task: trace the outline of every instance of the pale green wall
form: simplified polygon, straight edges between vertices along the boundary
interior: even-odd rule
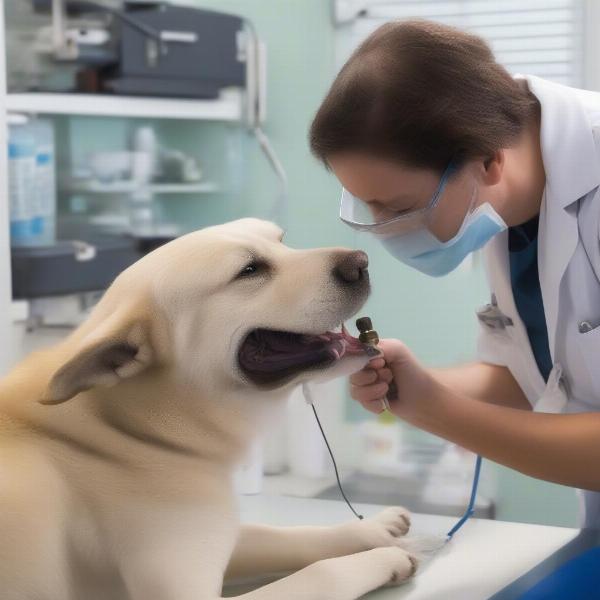
[[[242,15],[253,21],[261,38],[266,42],[268,54],[268,78],[267,121],[265,128],[286,169],[289,178],[290,208],[286,226],[288,244],[298,247],[347,244],[352,238],[336,217],[335,204],[339,189],[332,178],[311,158],[306,141],[309,123],[333,76],[333,41],[329,2],[323,0],[197,0],[196,5]],[[245,147],[251,149],[251,165],[260,171],[260,180],[255,182],[264,208],[272,201],[276,183],[255,143],[249,140]]]
[[[488,296],[480,264],[465,268],[441,280],[428,278],[397,263],[372,240],[360,237],[341,225],[337,217],[338,184],[308,153],[307,132],[310,121],[333,76],[333,30],[330,18],[330,3],[326,0],[198,0],[197,5],[243,15],[251,19],[268,47],[268,118],[265,127],[288,173],[290,192],[290,209],[286,221],[287,243],[296,247],[343,245],[363,248],[370,254],[373,294],[365,310],[383,337],[401,337],[427,364],[442,365],[468,360],[473,356],[477,324],[474,311]],[[253,139],[249,135],[229,126],[211,124],[189,127],[184,124],[160,122],[155,124],[162,140],[194,153],[204,161],[208,172],[216,171],[231,184],[228,194],[193,199],[171,198],[163,202],[167,214],[185,224],[190,229],[247,214],[266,217],[276,194],[276,181]],[[575,508],[572,490],[540,482],[499,467],[499,518],[543,523],[574,524]],[[72,144],[77,148],[91,140],[95,146],[110,145],[109,139],[122,139],[126,132],[111,120],[99,126],[80,123],[71,133]],[[239,155],[224,167],[218,166],[227,149]],[[365,413],[349,402],[350,419],[364,418]],[[484,468],[496,468],[488,462]]]

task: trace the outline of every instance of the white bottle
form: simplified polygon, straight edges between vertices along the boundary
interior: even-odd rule
[[[393,473],[398,474],[402,469],[401,453],[402,449],[402,430],[398,421],[389,411],[384,411],[374,419],[363,422],[359,427],[362,444],[362,469],[366,472],[384,475]]]
[[[152,126],[140,126],[134,132],[132,142],[132,147],[134,155],[133,160],[133,179],[142,183],[146,183],[150,182],[158,175],[160,170],[159,159],[159,149],[155,131]]]
[[[36,168],[35,139],[29,126],[27,117],[23,115],[15,115],[9,114],[7,119],[9,126],[8,154],[10,224],[11,246],[26,246],[34,244],[33,223],[33,211],[35,188],[35,172]]]
[[[36,143],[36,152],[35,187],[32,226],[33,230],[34,242],[40,245],[50,245],[55,242],[56,204],[56,177],[54,132],[52,124],[49,120],[37,119],[30,124]]]

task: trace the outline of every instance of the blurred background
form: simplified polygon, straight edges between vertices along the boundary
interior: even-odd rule
[[[448,277],[434,281],[397,263],[372,241],[343,226],[338,219],[339,184],[308,152],[307,127],[334,76],[356,45],[383,22],[420,16],[465,28],[484,37],[510,72],[532,74],[577,87],[600,90],[599,3],[589,0],[416,0],[189,0],[165,5],[153,2],[37,0],[5,0],[0,21],[0,142],[8,151],[1,158],[0,226],[11,235],[0,240],[0,371],[4,372],[27,352],[60,339],[83,319],[115,275],[145,252],[187,231],[248,215],[277,220],[286,230],[286,244],[297,248],[342,245],[367,250],[374,292],[365,309],[382,337],[399,337],[429,366],[449,365],[473,359],[478,326],[474,311],[490,300],[479,256],[474,256]],[[316,404],[341,468],[348,495],[357,502],[400,503],[415,511],[460,515],[468,499],[475,456],[395,421],[369,416],[350,400],[345,380],[315,387]],[[331,465],[311,412],[298,392],[291,398],[286,421],[268,435],[240,475],[240,490],[338,499]],[[577,506],[574,490],[535,480],[485,461],[484,480],[476,514],[487,518],[574,526]],[[195,54],[195,44],[207,44]]]

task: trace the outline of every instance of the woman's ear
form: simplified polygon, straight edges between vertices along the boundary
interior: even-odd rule
[[[72,398],[79,393],[97,386],[111,386],[126,378],[136,375],[152,365],[155,361],[155,354],[151,345],[151,338],[148,323],[140,320],[124,319],[115,315],[78,343],[72,355],[53,376],[44,395],[39,402],[43,404],[59,404]]]
[[[491,186],[495,185],[501,181],[505,160],[505,155],[503,150],[499,150],[493,154],[495,155],[483,160],[482,181],[485,185]]]

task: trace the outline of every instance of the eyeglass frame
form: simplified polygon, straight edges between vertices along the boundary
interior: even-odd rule
[[[342,216],[342,205],[344,194],[348,194],[358,201],[363,202],[363,201],[351,194],[344,188],[342,188],[342,196],[340,200],[340,212],[339,216],[340,220],[354,229],[360,231],[375,231],[401,221],[411,219],[418,215],[429,213],[435,209],[439,202],[449,180],[451,176],[459,170],[461,162],[453,158],[448,164],[442,174],[436,190],[426,206],[422,208],[401,213],[390,219],[370,224],[357,222],[346,219]]]

